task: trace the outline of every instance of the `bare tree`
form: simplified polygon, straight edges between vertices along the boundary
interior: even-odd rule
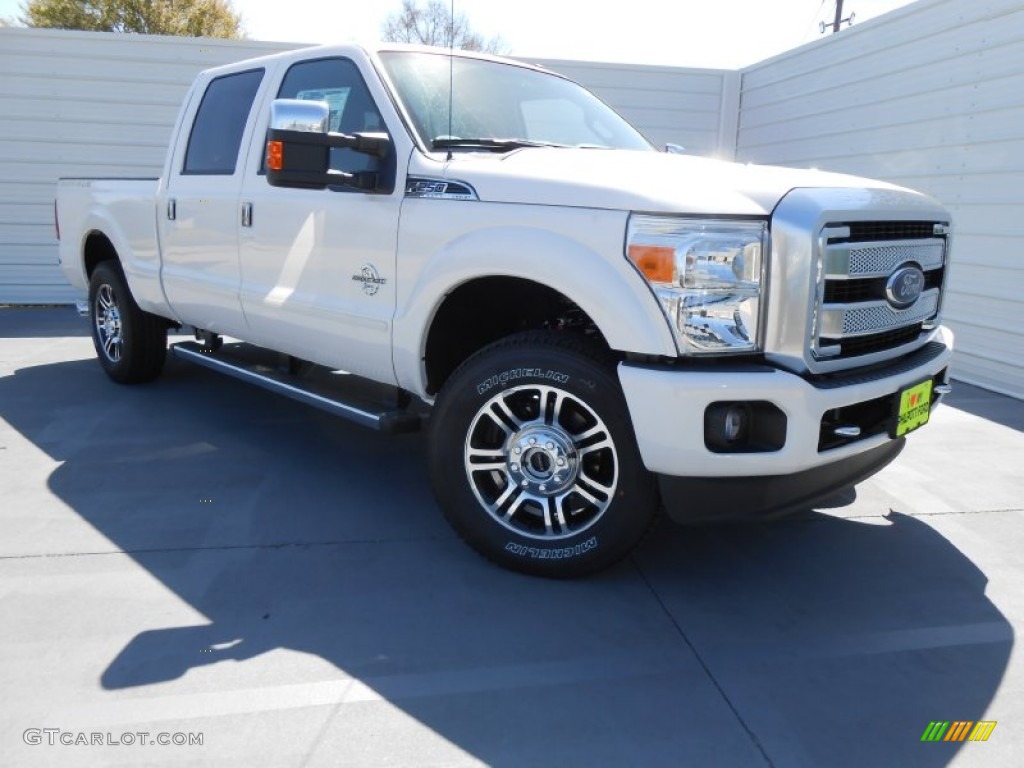
[[[428,45],[499,54],[507,52],[504,42],[499,36],[487,38],[472,30],[464,13],[458,13],[453,16],[449,7],[441,0],[428,0],[422,7],[418,0],[402,0],[402,9],[389,15],[381,25],[382,37],[384,41]]]

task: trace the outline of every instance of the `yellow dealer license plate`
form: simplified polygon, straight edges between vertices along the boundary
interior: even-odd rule
[[[901,437],[926,424],[929,420],[933,380],[928,380],[903,390],[899,394],[898,410],[893,437]]]

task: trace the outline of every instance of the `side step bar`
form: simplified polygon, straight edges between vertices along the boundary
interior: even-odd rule
[[[364,426],[387,433],[393,434],[417,431],[420,427],[422,420],[419,414],[393,406],[375,403],[371,399],[345,393],[342,387],[332,386],[329,380],[331,373],[317,366],[318,375],[302,376],[282,371],[265,363],[269,356],[276,354],[245,343],[227,343],[215,351],[206,350],[196,342],[189,341],[172,344],[169,351],[175,356],[279,394]]]

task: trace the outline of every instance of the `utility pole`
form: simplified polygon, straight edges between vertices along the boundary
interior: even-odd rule
[[[843,0],[836,0],[836,11],[833,26],[833,34],[838,33],[842,20],[842,16]]]
[[[844,0],[836,0],[836,6],[834,22],[829,24],[824,21],[819,22],[819,32],[824,35],[827,29],[832,28],[833,33],[837,33],[844,22],[850,25],[854,24],[855,14],[851,13],[848,18],[842,18]]]

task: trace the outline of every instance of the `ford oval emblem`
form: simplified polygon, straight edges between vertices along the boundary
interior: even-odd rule
[[[894,271],[887,280],[885,290],[887,301],[896,309],[905,309],[913,305],[918,299],[923,291],[925,279],[923,271],[917,265],[903,265]]]

